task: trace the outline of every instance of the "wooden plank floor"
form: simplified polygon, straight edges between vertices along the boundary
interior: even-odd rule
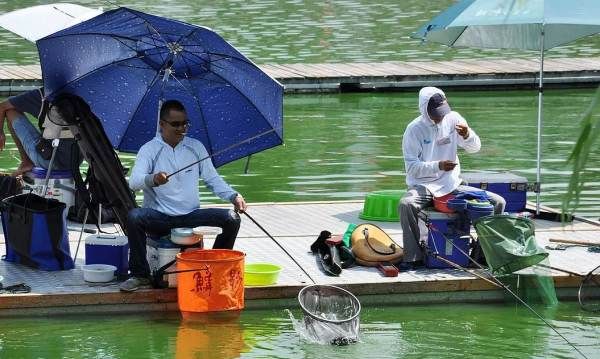
[[[375,268],[355,267],[345,269],[339,277],[329,277],[324,274],[309,250],[310,245],[322,230],[328,230],[333,233],[344,233],[348,223],[364,223],[358,216],[362,208],[362,202],[351,201],[347,202],[253,204],[248,211],[276,239],[278,246],[255,225],[244,217],[235,248],[246,253],[246,262],[268,262],[278,264],[284,268],[276,285],[263,287],[246,287],[247,307],[271,305],[274,299],[293,301],[300,288],[311,283],[341,285],[373,303],[391,302],[404,303],[476,302],[497,301],[504,298],[502,291],[471,274],[455,269],[425,269],[403,272],[397,277],[383,277]],[[84,282],[80,267],[85,261],[84,243],[80,246],[75,270],[52,272],[37,271],[17,264],[0,261],[0,275],[4,277],[3,286],[24,282],[33,288],[29,294],[0,294],[0,316],[85,312],[105,312],[159,310],[177,310],[177,294],[174,288],[159,290],[141,290],[134,293],[120,293],[117,283],[93,285]],[[592,241],[600,237],[600,228],[597,224],[577,221],[564,226],[560,223],[536,220],[536,237],[540,245],[546,246],[551,238],[559,238]],[[600,263],[600,253],[589,253],[585,247],[573,247],[560,251],[550,250],[550,265],[584,275]],[[560,297],[573,300],[581,279],[555,270],[553,274]],[[402,232],[398,222],[377,222],[396,242],[402,243]],[[79,233],[72,231],[70,235],[71,253],[75,253]],[[0,237],[0,253],[4,253],[4,238]],[[293,256],[293,261],[280,247]],[[211,246],[211,240],[207,240],[207,246]]]
[[[465,89],[487,87],[535,87],[539,69],[539,60],[535,58],[513,58],[509,59],[469,59],[446,61],[438,61],[404,62],[400,61],[352,63],[293,64],[269,64],[259,65],[264,71],[283,84],[287,93],[300,92],[323,92],[412,89],[428,85],[437,85],[447,87],[459,87]],[[545,75],[545,84],[559,87],[590,86],[600,83],[600,56],[586,58],[547,58],[544,63]],[[0,66],[0,94],[7,95],[17,93],[41,86],[41,71],[38,65],[10,66]]]

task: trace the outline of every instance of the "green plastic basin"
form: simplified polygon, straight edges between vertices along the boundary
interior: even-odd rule
[[[395,222],[399,221],[399,215],[398,211],[399,201],[406,192],[402,190],[378,190],[370,193],[366,196],[363,207],[363,211],[359,214],[359,218],[371,221],[380,221]]]
[[[245,265],[244,274],[244,286],[262,286],[275,284],[277,282],[278,276],[282,268],[277,265],[266,263],[249,263]]]

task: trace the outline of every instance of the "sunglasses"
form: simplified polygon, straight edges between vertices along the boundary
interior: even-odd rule
[[[165,120],[162,120],[174,128],[183,127],[187,127],[190,125],[189,121],[174,121],[170,122]]]

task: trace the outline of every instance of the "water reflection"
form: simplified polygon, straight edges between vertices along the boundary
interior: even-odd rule
[[[225,359],[238,358],[244,352],[246,347],[244,337],[244,331],[240,323],[240,311],[230,311],[228,312],[204,313],[182,313],[182,320],[177,332],[175,350],[175,358],[179,359],[202,358],[221,358]]]

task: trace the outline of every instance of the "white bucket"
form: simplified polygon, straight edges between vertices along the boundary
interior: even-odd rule
[[[176,255],[180,252],[180,248],[158,248],[150,246],[147,246],[147,257],[151,273],[157,270],[168,263],[176,259]],[[177,274],[169,274],[166,279],[169,283],[170,288],[177,287]],[[165,271],[176,271],[176,263],[174,263]]]

